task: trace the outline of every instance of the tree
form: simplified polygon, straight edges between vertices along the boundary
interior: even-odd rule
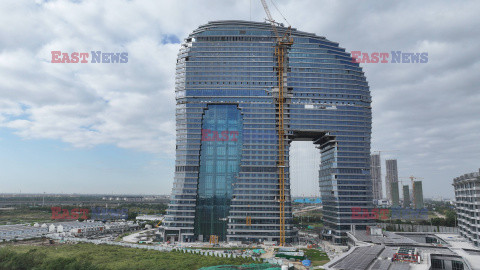
[[[136,220],[136,218],[138,215],[138,213],[134,212],[129,212],[128,215],[127,220]]]
[[[455,227],[456,225],[456,213],[452,210],[447,210],[445,214],[446,218],[445,223],[446,226],[451,227]]]

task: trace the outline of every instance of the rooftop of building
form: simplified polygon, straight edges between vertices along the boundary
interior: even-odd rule
[[[44,223],[48,225],[61,226],[59,225],[66,226],[96,226],[105,224],[99,221],[86,221],[80,222],[82,221],[73,220],[75,221],[65,221],[49,223]]]
[[[348,233],[349,238],[354,245],[349,251],[334,259],[323,267],[326,269],[339,269],[372,270],[380,269],[395,270],[404,269],[427,270],[431,268],[431,257],[460,260],[466,265],[466,269],[480,269],[480,250],[461,236],[457,234],[414,233],[403,233],[383,232],[379,235],[371,235],[365,231],[358,231]],[[406,254],[408,259],[409,255],[414,262],[409,262],[409,259],[396,260],[392,259],[399,256],[402,256],[398,254]],[[437,239],[435,243],[426,243],[421,240],[428,237]]]
[[[19,224],[15,225],[4,225],[0,226],[0,232],[7,231],[19,231],[35,229],[41,229],[40,227],[36,227],[24,225],[20,225]]]
[[[468,173],[458,177],[454,178],[454,183],[457,182],[459,182],[465,180],[477,180],[476,178],[480,177],[480,168],[478,172],[476,172]]]
[[[201,25],[195,30],[194,30],[193,34],[206,30],[212,30],[212,27],[221,26],[233,25],[238,26],[250,27],[260,29],[264,29],[270,31],[272,28],[271,24],[267,22],[246,21],[244,20],[220,20],[216,21],[209,21],[208,23]],[[290,29],[296,36],[302,36],[323,39],[327,39],[323,36],[319,36],[313,33],[305,32],[299,30],[291,26]],[[280,23],[276,28],[281,32],[286,30],[290,28]],[[337,45],[339,44],[336,42],[328,41]]]
[[[382,236],[371,235],[366,232],[367,231],[357,230],[356,232],[351,235],[359,241],[367,243],[380,244],[386,245],[393,244],[413,244],[417,243],[417,242],[407,237],[405,237],[401,235],[390,232],[384,232]]]
[[[470,242],[465,238],[457,234],[437,234],[438,237],[447,242],[450,247],[450,250],[461,256],[474,268],[471,269],[480,269],[480,249],[476,247]]]

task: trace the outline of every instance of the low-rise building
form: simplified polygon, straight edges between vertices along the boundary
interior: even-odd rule
[[[50,223],[39,225],[41,224],[36,223],[32,226],[22,225],[8,225],[0,226],[0,242],[4,241],[23,240],[35,238],[40,238],[46,236],[70,236],[83,237],[99,235],[109,233],[122,233],[128,231],[139,229],[139,225],[130,221],[126,222],[94,222],[86,221],[82,222],[76,221],[67,221],[65,222]]]
[[[6,225],[4,226],[0,226],[0,241],[24,240],[26,239],[39,238],[45,236],[48,232],[48,228],[46,227],[19,225]]]
[[[349,239],[348,243],[351,248],[345,253],[336,257],[331,261],[323,266],[324,269],[331,270],[378,270],[382,269],[395,270],[406,270],[410,269],[421,270],[437,270],[441,269],[452,270],[480,270],[480,250],[470,243],[463,237],[457,234],[419,233],[396,233],[384,231],[378,234],[378,230],[372,227],[370,230],[362,231],[358,230],[347,233]]]

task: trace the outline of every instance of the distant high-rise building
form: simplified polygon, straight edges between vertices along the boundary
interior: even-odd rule
[[[476,246],[480,246],[480,240],[479,236],[480,228],[480,223],[478,223],[478,218],[480,203],[477,196],[480,189],[480,168],[478,172],[470,173],[461,176],[454,179],[453,184],[455,192],[455,204],[459,231],[461,235],[469,239]]]
[[[391,189],[391,203],[392,207],[400,207],[399,198],[399,187],[398,182],[391,182],[390,191]]]
[[[410,206],[410,193],[409,186],[407,185],[403,185],[403,207],[405,208],[409,208]]]
[[[379,200],[383,198],[382,182],[381,173],[381,161],[380,154],[375,154],[371,155],[371,171],[372,179],[373,199],[375,200]]]
[[[176,154],[175,175],[171,198],[160,233],[165,240],[185,242],[217,240],[253,242],[274,241],[292,243],[296,238],[296,230],[293,225],[289,156],[291,141],[312,141],[312,149],[316,144],[321,154],[319,183],[323,204],[324,237],[336,243],[346,243],[348,231],[355,229],[363,230],[376,223],[371,217],[353,218],[354,208],[373,209],[370,169],[371,99],[368,83],[362,69],[340,45],[320,36],[295,29],[278,26],[274,32],[271,24],[245,21],[215,21],[201,26],[190,34],[181,46],[176,63]],[[294,43],[281,55],[275,52],[277,41],[275,32],[282,36],[289,33]],[[279,60],[284,68],[280,74]],[[280,148],[279,138],[285,139]],[[279,107],[280,99],[284,105]]]
[[[423,190],[422,185],[422,181],[414,181],[413,184],[413,200],[414,208],[416,209],[420,209],[424,208]]]
[[[387,199],[391,202],[389,203],[393,203],[392,190],[391,192],[392,183],[397,183],[397,193],[398,191],[398,175],[397,160],[395,159],[388,159],[390,160],[386,160],[386,178],[385,176],[386,181],[386,185]]]

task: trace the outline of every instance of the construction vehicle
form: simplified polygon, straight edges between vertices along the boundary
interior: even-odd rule
[[[278,199],[279,203],[280,222],[279,235],[279,246],[285,246],[285,204],[286,200],[285,191],[285,143],[287,142],[284,124],[284,106],[286,93],[284,91],[284,85],[286,81],[287,69],[285,68],[288,64],[288,58],[286,57],[288,50],[293,43],[293,39],[291,36],[291,29],[290,25],[281,37],[277,28],[277,27],[281,25],[274,21],[265,0],[261,0],[263,7],[268,18],[267,21],[270,23],[274,33],[276,41],[275,45],[276,67],[278,82],[278,95],[274,95],[278,112],[277,114],[278,128],[278,158],[277,163],[279,178],[279,195]],[[251,224],[251,216],[248,222],[248,224]]]

